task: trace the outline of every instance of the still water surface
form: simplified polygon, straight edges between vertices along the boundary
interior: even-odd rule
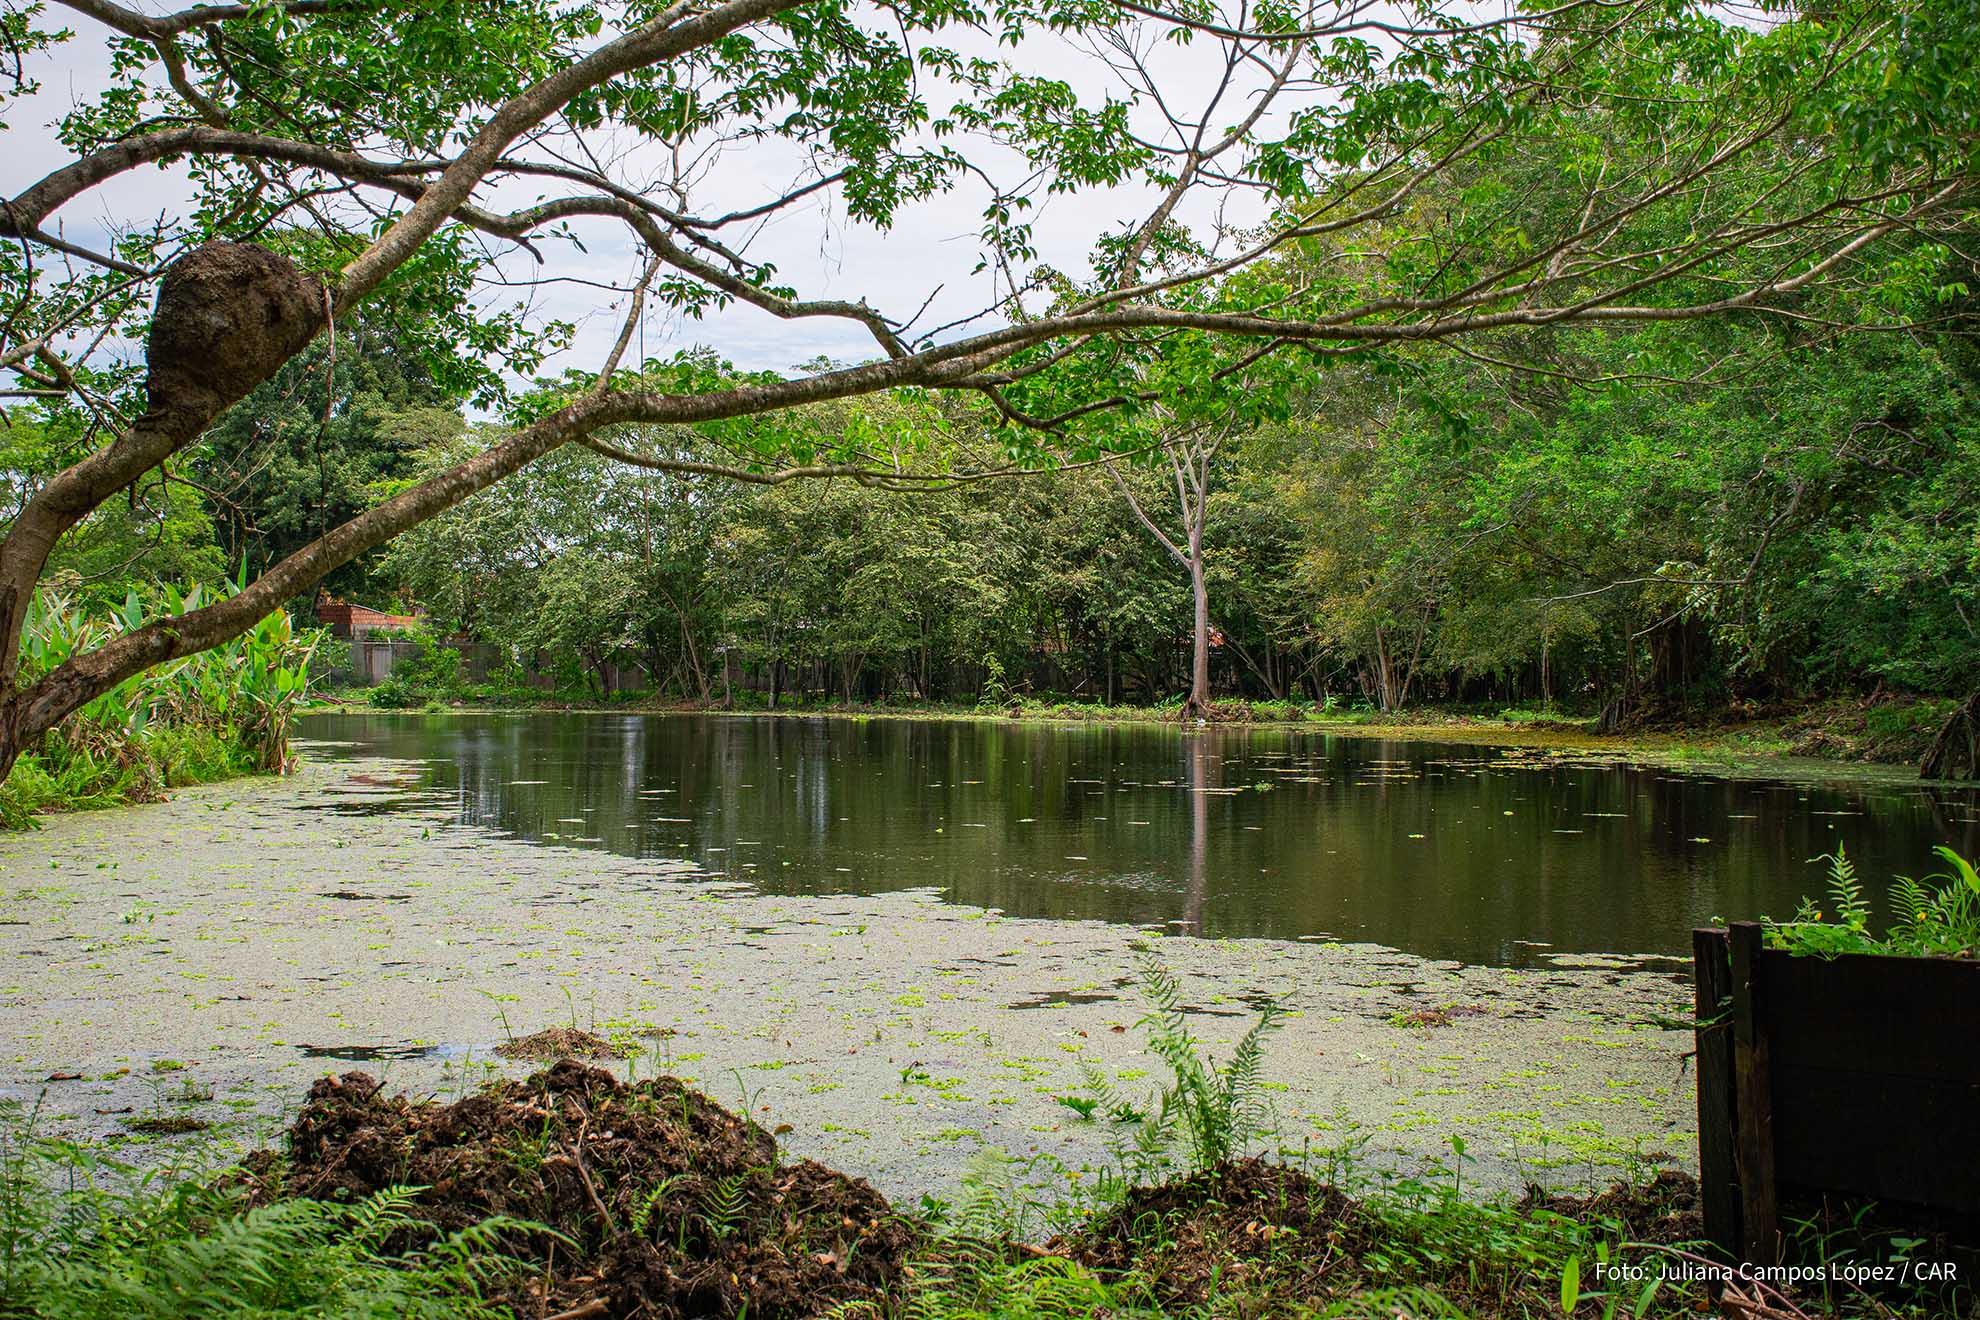
[[[1351,738],[1301,731],[876,720],[533,714],[311,716],[303,728],[322,753],[391,757],[411,764],[381,784],[359,784],[325,809],[357,813],[412,806],[529,841],[670,861],[667,871],[743,883],[773,894],[866,893],[928,887],[955,901],[1025,916],[1104,919],[1215,937],[1343,938],[1474,963],[1524,966],[1563,954],[1688,955],[1690,928],[1713,919],[1787,915],[1824,875],[1810,860],[1843,844],[1876,893],[1890,874],[1930,871],[1937,842],[1980,854],[1980,794],[1904,784],[1822,786],[1570,762],[1531,750]]]

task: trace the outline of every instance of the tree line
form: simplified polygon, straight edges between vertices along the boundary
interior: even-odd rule
[[[1892,692],[1962,696],[1980,685],[1980,364],[1958,299],[1945,332],[1858,336],[1787,346],[1758,328],[1564,339],[1548,347],[1551,375],[1427,356],[1312,370],[1284,419],[1153,446],[1139,456],[927,489],[880,490],[847,478],[761,486],[720,474],[641,468],[578,446],[562,450],[338,571],[328,589],[367,603],[423,607],[437,632],[511,647],[575,690],[600,690],[608,665],[644,669],[658,694],[707,704],[750,700],[993,704],[1019,696],[1110,704],[1180,701],[1191,693],[1197,625],[1189,545],[1199,547],[1211,700],[1361,702],[1390,712],[1425,703],[1487,703],[1630,720],[1715,713],[1733,703]],[[489,442],[390,336],[371,326],[349,334],[337,376],[309,355],[250,396],[195,454],[187,485],[159,488],[153,520],[99,519],[57,558],[57,578],[121,585],[133,574],[198,578],[278,560],[325,525]],[[720,457],[692,429],[627,428],[616,443],[690,462]],[[913,398],[896,402],[938,446],[969,447],[968,418]],[[1690,379],[1690,362],[1733,362],[1719,377]],[[825,432],[849,424],[821,409]]]

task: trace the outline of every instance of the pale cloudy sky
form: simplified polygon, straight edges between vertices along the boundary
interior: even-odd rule
[[[889,232],[850,224],[830,192],[801,204],[751,232],[747,255],[777,265],[780,279],[808,298],[864,299],[890,316],[907,318],[928,301],[920,326],[935,325],[980,309],[992,298],[988,274],[974,274],[985,190],[973,184],[908,209]],[[784,321],[743,305],[695,323],[654,307],[642,330],[648,355],[706,344],[743,367],[782,370],[822,355],[852,362],[876,356],[876,345],[860,328],[832,320]],[[538,270],[562,277],[531,295],[540,313],[580,324],[578,343],[559,365],[596,366],[619,326],[612,294],[593,285],[629,283],[640,263],[620,227],[594,222],[582,228],[588,252],[552,244],[544,268],[519,253],[503,259],[501,269],[520,279]],[[77,35],[33,72],[43,84],[40,93],[8,108],[4,151],[9,193],[69,159],[51,127],[72,105],[95,97],[107,80],[106,30],[86,17],[63,15]],[[1144,215],[1152,199],[1140,189],[1041,199],[1032,219],[1042,260],[1064,270],[1081,271],[1096,234]],[[108,226],[175,210],[187,195],[182,173],[151,168],[125,176],[71,203],[53,218],[70,238],[88,244],[100,243]],[[702,215],[757,204],[798,180],[796,156],[775,142],[734,150],[695,193]],[[951,32],[942,41],[970,53],[1009,58],[1025,71],[1065,78],[1092,101],[1121,85],[1096,57],[1053,37],[1029,42],[1015,52]],[[1167,45],[1154,56],[1172,107],[1197,106],[1212,87],[1219,59],[1211,43],[1182,50]],[[623,163],[629,178],[657,174],[662,162],[634,154]],[[483,200],[517,206],[534,199],[534,189],[512,186]],[[1022,161],[986,154],[983,160],[1007,175],[1022,175]],[[1215,120],[1225,125],[1243,113],[1227,100]],[[1213,217],[1208,201],[1185,219],[1206,225]],[[1247,201],[1233,202],[1226,219],[1245,222]],[[1156,133],[1152,109],[1141,127]]]

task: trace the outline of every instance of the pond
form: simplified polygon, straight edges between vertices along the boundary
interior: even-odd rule
[[[934,889],[953,901],[1028,917],[1091,918],[1207,936],[1361,940],[1463,963],[1518,967],[1568,954],[1688,955],[1690,927],[1715,919],[1786,915],[1824,880],[1815,858],[1843,844],[1875,894],[1891,874],[1929,871],[1937,842],[1980,852],[1980,801],[1973,793],[1904,784],[1815,785],[1582,761],[1526,749],[1356,738],[1285,728],[1247,729],[793,717],[442,714],[313,716],[305,730],[323,754],[381,756],[409,762],[406,774],[325,808],[350,814],[418,807],[531,842],[671,861],[670,874],[741,883],[775,896]]]

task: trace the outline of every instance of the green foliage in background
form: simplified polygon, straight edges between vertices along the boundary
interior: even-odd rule
[[[1683,715],[1880,692],[1960,697],[1980,682],[1980,358],[1956,335],[1871,336],[1785,348],[1762,327],[1655,327],[1627,335],[1553,334],[1542,345],[1568,380],[1500,373],[1486,365],[1401,353],[1313,375],[1283,421],[1265,423],[1223,449],[1204,530],[1218,688],[1251,701],[1446,703],[1590,716],[1606,708]],[[375,572],[407,589],[449,626],[597,674],[607,662],[644,668],[660,693],[722,701],[731,669],[778,701],[986,701],[996,658],[1003,693],[1099,704],[1163,702],[1187,684],[1189,582],[1138,525],[1107,474],[1098,467],[907,495],[836,482],[758,489],[703,477],[643,472],[567,450],[398,540]],[[1165,472],[1129,465],[1121,474],[1150,506],[1164,498]],[[685,432],[638,442],[687,457],[709,453]],[[437,468],[486,438],[466,434],[421,457]]]
[[[1398,337],[1279,350],[1197,329],[1056,338],[1000,359],[1006,408],[921,387],[673,426],[617,426],[596,437],[635,455],[760,478],[785,465],[843,461],[916,475],[1055,468],[1009,481],[756,484],[615,463],[574,442],[336,573],[333,590],[374,603],[409,592],[443,627],[501,647],[569,695],[602,695],[613,668],[640,667],[657,694],[699,702],[1163,703],[1187,686],[1192,608],[1187,582],[1131,516],[1102,457],[1150,507],[1175,494],[1150,448],[1181,425],[1233,425],[1209,484],[1204,537],[1216,688],[1232,698],[1683,719],[1846,696],[1963,697],[1980,687],[1980,378],[1972,258],[1934,226],[1897,223],[1821,279],[1753,308],[1695,321],[1487,325],[1442,345]],[[1178,313],[1251,311],[1413,331],[1519,304],[1535,280],[1558,306],[1706,300],[1805,268],[1833,235],[1819,226],[1748,246],[1734,238],[1761,216],[1874,214],[1907,171],[1971,173],[1977,111],[1972,5],[1767,6],[1749,21],[1681,4],[1549,10],[1544,41],[1497,22],[1471,29],[1433,3],[1403,6],[1441,35],[1405,53],[1348,34],[1305,51],[1289,113],[1267,115],[1213,171],[1251,182],[1276,221],[1357,211],[1384,156],[1452,161],[1342,230],[1298,225],[1257,260],[1147,295]],[[1130,101],[947,48],[950,28],[1122,40],[1118,5],[910,3],[879,15],[832,3],[781,12],[761,29],[593,89],[566,109],[574,125],[675,144],[699,134],[779,137],[841,191],[833,205],[879,230],[977,175],[967,153],[986,134],[1023,157],[1031,179],[981,213],[984,261],[1030,291],[1021,321],[1083,304],[1125,272],[1153,278],[1203,264],[1208,238],[1175,223],[1101,232],[1090,262],[1042,266],[1034,208],[1052,194],[1173,178],[1174,162],[1129,132]],[[45,581],[88,592],[260,570],[414,482],[455,468],[596,386],[586,372],[546,367],[572,330],[495,291],[487,248],[448,226],[372,297],[218,420],[197,443],[92,512],[58,544]],[[649,12],[538,2],[304,14],[259,7],[217,22],[182,70],[255,132],[423,158],[528,82]],[[377,213],[298,219],[238,160],[202,164],[195,207],[157,231],[134,226],[119,251],[144,266],[204,237],[254,238],[328,271],[370,241]],[[0,505],[10,511],[104,439],[102,421],[75,397],[12,404],[0,426]],[[0,272],[24,292],[20,334],[80,319],[135,341],[148,308],[146,287],[107,270],[66,278],[8,248]],[[64,141],[87,151],[190,109],[143,42],[128,42],[103,93],[65,117]],[[619,368],[618,385],[672,398],[775,387],[791,373],[739,368],[705,347],[673,347]],[[690,322],[739,294],[669,267],[649,296]],[[35,5],[7,19],[10,46],[31,57],[78,40]],[[93,396],[138,410],[138,362],[83,363]],[[1642,197],[1548,259],[1545,246],[1637,191]],[[454,699],[451,685],[408,680],[387,702]],[[801,297],[765,265],[756,292]]]
[[[409,709],[434,701],[457,700],[468,694],[462,656],[458,651],[443,646],[428,627],[392,633],[391,639],[394,643],[410,645],[413,649],[410,655],[396,655],[387,678],[371,690],[370,697],[374,704],[389,709]]]

